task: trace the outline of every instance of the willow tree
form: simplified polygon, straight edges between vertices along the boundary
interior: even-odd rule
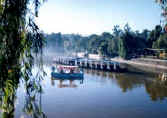
[[[20,79],[24,80],[26,84],[26,89],[29,94],[29,87],[33,88],[32,82],[33,80],[33,83],[39,82],[39,78],[34,78],[32,75],[32,70],[34,63],[34,56],[39,57],[39,58],[42,56],[43,38],[42,34],[35,22],[35,20],[38,15],[38,10],[43,1],[44,0],[0,0],[0,84],[0,95],[4,95],[0,97],[0,109],[3,109],[4,113],[3,116],[6,117],[10,117],[14,110],[14,105],[15,95],[18,85]],[[36,86],[39,90],[40,92],[40,88],[37,84]],[[37,67],[41,68],[40,64],[38,64],[39,66]]]
[[[162,10],[162,12],[161,14],[164,18],[166,23],[167,21],[167,0],[156,0],[156,1],[160,6]]]
[[[22,75],[27,75],[31,74],[31,68],[33,65],[34,60],[33,57],[34,54],[42,54],[42,49],[43,43],[42,34],[39,29],[37,25],[35,23],[35,19],[38,15],[38,8],[39,8],[42,1],[38,0],[0,0],[0,76],[1,80],[8,79],[14,74],[15,77],[18,77]],[[27,79],[29,78],[24,78]]]

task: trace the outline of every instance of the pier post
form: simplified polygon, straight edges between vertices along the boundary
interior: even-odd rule
[[[86,60],[85,63],[85,68],[87,68],[87,64],[88,65]]]
[[[92,63],[90,62],[89,61],[90,69],[92,69]]]
[[[95,62],[95,69],[97,69],[97,62]]]
[[[77,60],[75,60],[75,66],[77,66]]]
[[[84,68],[87,68],[87,61],[84,61]]]
[[[79,65],[80,68],[82,64],[80,60]]]
[[[88,60],[87,63],[87,68],[90,68],[90,65]]]
[[[114,64],[114,69],[116,72],[117,69],[115,61]]]
[[[107,70],[110,70],[110,63],[108,61],[107,66]]]
[[[100,62],[100,67],[101,71],[103,68],[103,64],[104,63]]]

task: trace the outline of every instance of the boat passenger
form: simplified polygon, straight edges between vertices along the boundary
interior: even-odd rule
[[[71,67],[70,72],[70,73],[74,73],[74,71]]]
[[[55,71],[55,67],[53,65],[52,70],[53,73]]]
[[[62,69],[61,68],[60,73],[64,73],[64,70]]]

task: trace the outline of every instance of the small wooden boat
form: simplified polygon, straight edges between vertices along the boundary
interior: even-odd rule
[[[79,80],[84,78],[84,75],[83,71],[82,71],[77,67],[79,66],[71,66],[61,65],[57,65],[52,67],[52,71],[51,75],[53,78],[64,79],[79,79]]]

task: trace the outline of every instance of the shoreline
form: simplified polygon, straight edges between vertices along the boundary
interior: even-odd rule
[[[151,59],[137,58],[139,59],[126,60],[119,58],[113,58],[110,60],[117,62],[119,62],[121,64],[127,64],[127,66],[129,65],[136,68],[137,69],[139,69],[145,71],[160,71],[160,72],[162,71],[167,72],[167,60],[161,60]],[[161,62],[161,64],[157,64],[160,62]],[[149,62],[150,61],[152,62]],[[142,68],[143,67],[145,68]]]

